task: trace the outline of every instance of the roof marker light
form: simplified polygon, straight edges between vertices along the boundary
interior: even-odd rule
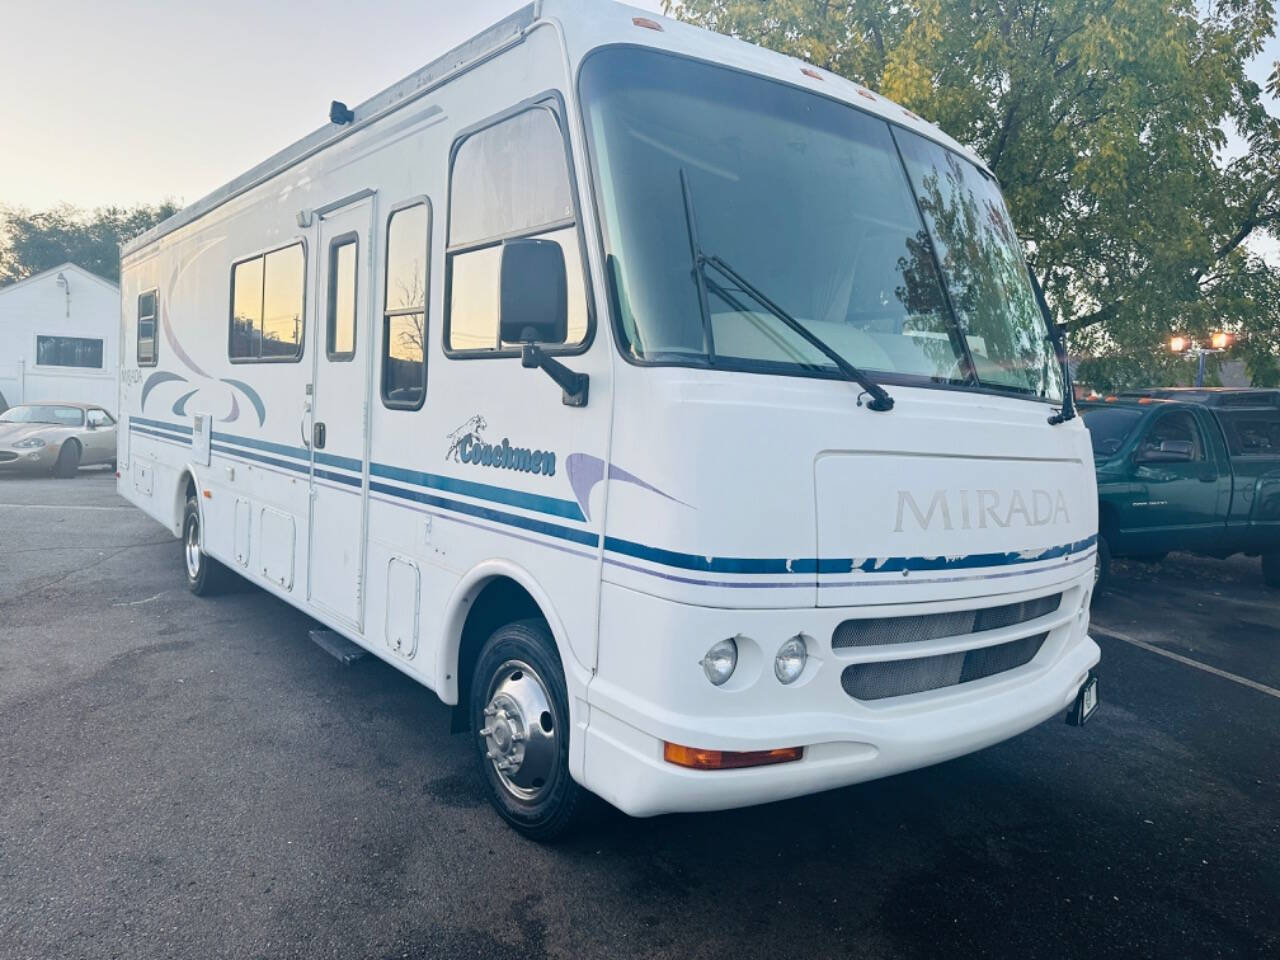
[[[654,31],[663,32],[664,28],[657,22],[651,19],[643,17],[634,17],[632,20],[633,25]]]
[[[802,67],[801,70],[802,74],[820,81],[824,79],[818,71],[808,67]]]
[[[873,94],[868,91],[860,87],[856,89],[858,94],[859,95],[874,102],[877,98]]]

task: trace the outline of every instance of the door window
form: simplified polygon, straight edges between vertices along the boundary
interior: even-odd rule
[[[1201,432],[1191,412],[1186,410],[1169,412],[1158,418],[1149,430],[1141,445],[1140,454],[1156,456],[1182,450],[1190,450],[1190,461],[1204,461],[1205,453]]]
[[[346,361],[354,358],[357,321],[357,288],[358,238],[354,233],[333,239],[330,245],[328,272],[326,349],[327,358],[332,361]]]

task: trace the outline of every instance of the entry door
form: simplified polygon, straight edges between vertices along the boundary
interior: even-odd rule
[[[308,592],[309,602],[358,629],[362,627],[367,478],[368,386],[371,353],[370,294],[372,287],[372,224],[374,197],[369,193],[360,199],[318,212],[314,365],[309,436],[311,451],[311,497]]]

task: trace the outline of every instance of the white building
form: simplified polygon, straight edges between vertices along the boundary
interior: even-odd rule
[[[67,263],[0,289],[0,396],[10,406],[23,402],[49,401],[98,403],[114,414],[117,408],[117,385],[120,300],[119,287],[71,263]]]

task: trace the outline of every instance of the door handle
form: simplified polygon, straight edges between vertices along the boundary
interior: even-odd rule
[[[314,422],[313,427],[312,446],[316,449],[323,449],[325,445],[326,431],[324,422]]]

